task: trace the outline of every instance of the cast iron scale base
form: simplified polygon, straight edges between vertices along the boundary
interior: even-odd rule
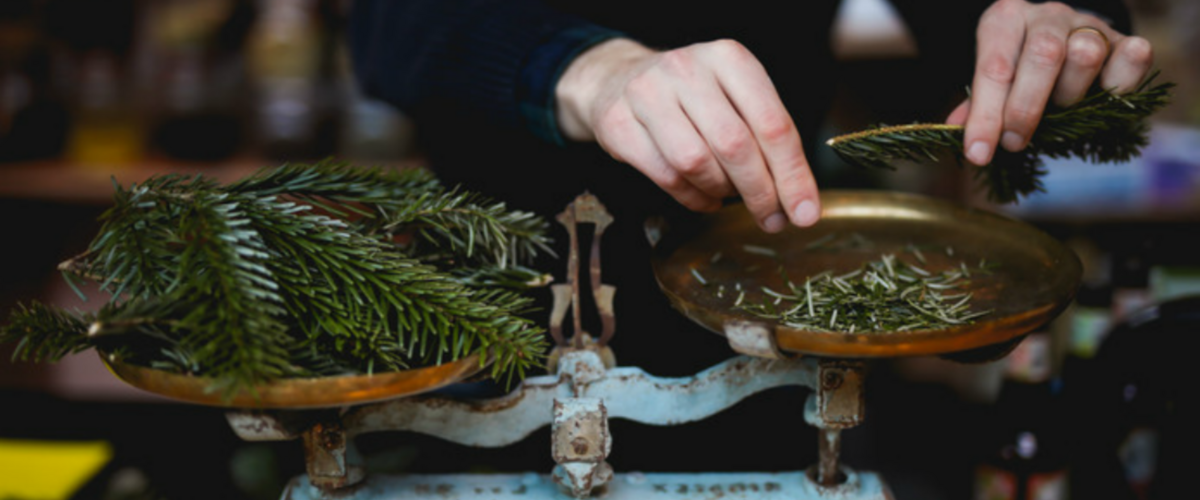
[[[693,500],[718,498],[883,500],[893,498],[885,482],[877,473],[854,470],[839,463],[840,433],[863,422],[865,366],[870,358],[916,355],[941,355],[967,361],[997,358],[1029,332],[1053,318],[1072,299],[1080,277],[1079,259],[1054,239],[1018,221],[917,196],[877,192],[827,192],[822,195],[823,218],[816,226],[769,235],[758,230],[743,207],[729,207],[689,228],[647,224],[647,235],[655,246],[654,271],[662,289],[681,313],[727,338],[737,356],[687,378],[656,378],[637,367],[618,367],[608,343],[615,331],[614,287],[600,283],[600,239],[612,219],[595,197],[583,194],[557,217],[571,236],[567,283],[552,286],[555,300],[549,327],[557,346],[549,358],[550,375],[526,378],[513,392],[495,399],[457,400],[423,393],[469,378],[487,364],[473,358],[398,374],[286,381],[265,386],[254,399],[215,400],[196,379],[110,362],[113,372],[131,385],[188,401],[229,406],[228,421],[238,436],[249,441],[302,440],[307,473],[291,480],[283,496],[290,499],[539,500],[579,498]],[[831,269],[839,273],[914,245],[947,249],[929,265],[985,259],[999,263],[998,271],[970,281],[975,307],[993,312],[972,324],[949,329],[899,332],[824,333],[796,330],[749,316],[712,291],[716,283],[739,284],[748,291],[777,285],[779,265],[796,277]],[[617,473],[606,460],[613,444],[607,421],[615,417],[650,425],[675,425],[705,419],[759,392],[784,385],[811,388],[805,405],[804,420],[818,429],[818,462],[805,470],[780,473]],[[544,473],[511,474],[367,475],[353,444],[360,436],[376,432],[411,431],[474,447],[502,447],[521,441],[543,426],[551,426],[551,454],[557,465]],[[595,225],[589,264],[591,290],[603,327],[597,337],[581,329],[578,225]],[[814,253],[813,242],[833,240],[845,234],[870,243]],[[768,267],[738,252],[746,246],[777,249]],[[713,262],[717,252],[726,256],[721,266],[705,266],[706,280],[692,270]],[[574,335],[563,335],[563,321],[572,312]]]

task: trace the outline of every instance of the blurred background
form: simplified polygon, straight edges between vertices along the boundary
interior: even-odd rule
[[[227,182],[267,165],[332,157],[357,163],[402,166],[421,165],[412,125],[402,113],[359,95],[352,80],[342,34],[349,0],[5,0],[0,3],[0,316],[29,299],[86,310],[100,301],[83,302],[57,275],[56,264],[82,251],[97,228],[95,221],[111,198],[114,181],[124,185],[167,172],[201,173]],[[1085,284],[1075,304],[1046,330],[1053,335],[1057,373],[1073,358],[1092,359],[1113,327],[1133,312],[1200,292],[1200,91],[1200,3],[1189,0],[1129,0],[1137,33],[1153,42],[1162,79],[1178,83],[1171,106],[1155,117],[1150,142],[1140,158],[1125,164],[1093,165],[1068,160],[1047,162],[1046,193],[1010,206],[990,206],[974,191],[970,176],[953,174],[953,166],[906,168],[884,174],[862,174],[855,182],[946,197],[1025,219],[1067,242],[1085,262]],[[0,346],[0,498],[22,497],[6,487],[35,473],[11,468],[29,443],[82,443],[96,464],[49,498],[188,498],[204,494],[226,498],[277,498],[284,481],[303,470],[300,444],[239,444],[217,409],[179,405],[123,385],[89,351],[51,366],[10,361],[12,346]],[[841,91],[827,130],[829,136],[878,122],[906,122],[905,89],[878,75],[904,67],[915,49],[884,0],[845,1],[835,44],[846,69],[836,75]],[[920,403],[965,418],[987,412],[1001,387],[1002,364],[960,365],[935,358],[898,361],[888,369]],[[961,498],[973,479],[928,467],[912,469],[875,458],[859,464],[880,469],[902,490],[920,492],[923,498]],[[400,470],[418,461],[419,449],[403,447],[381,460]],[[929,419],[910,422],[895,413],[892,426],[931,430]],[[854,457],[856,442],[847,437],[847,455]]]

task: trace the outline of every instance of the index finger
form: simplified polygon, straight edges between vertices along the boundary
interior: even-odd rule
[[[1001,132],[1005,106],[1015,77],[1017,61],[1025,36],[1024,24],[1020,13],[1008,6],[1014,4],[1002,2],[994,5],[981,19],[977,34],[978,53],[971,91],[971,104],[964,131],[964,153],[967,159],[977,165],[985,165],[990,162]]]
[[[820,205],[816,184],[797,129],[763,66],[747,51],[729,59],[731,71],[718,73],[718,80],[731,101],[750,129],[756,140],[773,178],[775,188],[784,211],[793,224],[800,226],[810,226],[816,222],[820,214]]]

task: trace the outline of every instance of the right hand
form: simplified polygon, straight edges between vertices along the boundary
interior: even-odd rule
[[[990,164],[997,144],[1012,152],[1022,151],[1027,146],[1050,102],[1065,107],[1080,101],[1094,83],[1120,94],[1135,90],[1151,70],[1153,63],[1153,48],[1146,39],[1117,32],[1099,18],[1058,2],[1029,2],[1025,0],[1000,0],[992,4],[984,13],[977,28],[978,52],[971,96],[954,111],[946,121],[952,124],[964,124],[964,156],[975,165]]]
[[[761,63],[743,45],[731,40],[719,40],[666,51],[654,51],[628,39],[613,39],[590,48],[573,61],[559,81],[556,92],[559,126],[566,137],[578,141],[594,140],[615,159],[632,165],[688,209],[706,212],[720,209],[722,198],[739,194],[763,230],[773,233],[783,230],[788,221],[800,227],[814,224],[821,214],[817,189],[796,128]]]

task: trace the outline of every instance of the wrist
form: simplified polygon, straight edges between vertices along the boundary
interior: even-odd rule
[[[626,74],[640,62],[653,55],[654,51],[629,38],[615,38],[600,43],[583,52],[570,63],[555,86],[555,112],[560,131],[565,138],[576,141],[588,141],[596,139],[591,124],[592,109],[605,90],[611,87],[620,76]]]

